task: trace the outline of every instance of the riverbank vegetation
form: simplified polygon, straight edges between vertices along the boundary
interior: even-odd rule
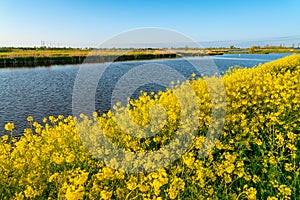
[[[3,47],[1,48],[0,49],[0,58],[18,58],[23,57],[21,58],[28,57],[50,57],[71,56],[69,57],[76,56],[101,55],[101,56],[110,55],[120,56],[123,55],[129,55],[152,54],[158,54],[171,53],[164,50],[147,48],[149,49],[119,49],[115,48],[107,49],[82,48],[49,48],[45,47],[33,48],[21,48],[7,47]]]
[[[157,49],[97,49],[65,48],[0,48],[0,67],[28,67],[43,66],[58,65],[71,64],[92,63],[115,62],[119,61],[138,60],[143,60],[180,57],[181,56],[173,52]]]
[[[36,123],[32,117],[28,117],[28,128],[24,130],[24,135],[18,140],[12,137],[14,133],[14,127],[12,122],[5,125],[7,135],[3,136],[0,141],[0,199],[23,199],[27,198],[46,199],[178,199],[246,199],[250,200],[261,199],[273,200],[280,199],[297,199],[300,194],[300,165],[300,55],[293,55],[249,69],[238,68],[229,70],[221,79],[225,85],[226,95],[226,114],[225,123],[219,139],[212,150],[204,157],[199,156],[200,152],[209,146],[202,147],[211,119],[212,100],[206,82],[216,83],[217,77],[189,80],[156,95],[142,93],[140,99],[131,101],[129,106],[115,105],[115,111],[99,116],[95,113],[89,119],[85,116],[81,116],[80,120],[73,117],[53,116],[44,119],[42,124]],[[189,117],[184,122],[180,121],[183,113],[174,91],[178,92],[184,96],[186,87],[192,87],[197,97],[198,112],[191,110],[190,115],[196,114],[200,116],[196,128],[196,136],[186,152],[179,159],[167,166],[151,172],[131,173],[120,170],[113,169],[94,158],[95,153],[103,154],[112,152],[97,149],[91,154],[83,143],[79,131],[86,133],[93,144],[97,144],[103,136],[94,133],[100,125],[105,136],[116,145],[125,150],[133,152],[147,152],[155,151],[170,143],[176,135],[180,125],[193,123]],[[160,131],[156,135],[146,138],[133,137],[118,126],[115,120],[117,115],[127,110],[134,122],[141,126],[149,124],[149,109],[156,104],[160,104],[166,111],[166,124],[161,126],[163,117],[157,115],[157,127]]]

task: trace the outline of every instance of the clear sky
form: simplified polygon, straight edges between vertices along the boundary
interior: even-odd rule
[[[300,4],[300,0],[224,0],[220,1],[192,0],[188,1],[166,0],[89,0],[12,0],[0,0],[0,46],[40,46],[42,40],[53,45],[82,46],[86,46],[98,44],[121,32],[143,27],[157,27],[170,29],[178,31],[198,41],[248,40],[267,38],[300,36],[300,16],[299,12]]]

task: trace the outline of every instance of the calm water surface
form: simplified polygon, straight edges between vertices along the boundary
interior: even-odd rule
[[[139,61],[121,62],[109,64],[93,64],[58,66],[34,68],[8,69],[0,69],[0,135],[3,134],[3,127],[6,122],[13,121],[19,133],[28,125],[26,118],[30,115],[40,122],[43,118],[51,115],[56,116],[60,114],[67,116],[72,114],[72,96],[73,88],[77,73],[80,67],[86,67],[90,70],[101,67],[103,68],[107,67],[99,81],[95,97],[96,101],[96,109],[105,112],[110,109],[112,92],[119,79],[131,69],[144,64],[156,64],[165,65],[171,67],[187,78],[194,72],[199,76],[208,73],[209,67],[203,67],[211,64],[212,60],[220,73],[224,72],[231,66],[235,66],[252,67],[262,63],[277,59],[289,55],[287,54],[266,54],[260,55],[248,54],[232,55],[228,54],[226,55],[209,57],[196,58],[156,60],[146,61]],[[136,89],[131,97],[136,99],[141,89],[145,91],[153,91],[164,90],[164,87],[153,83],[144,85]],[[156,78],[164,80],[167,76],[172,81],[167,72],[163,72]],[[135,80],[128,80],[128,85],[124,87],[130,87],[130,82]]]

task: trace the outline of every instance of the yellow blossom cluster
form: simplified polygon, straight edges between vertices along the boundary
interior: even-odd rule
[[[83,115],[79,118],[61,116],[44,118],[41,125],[31,117],[27,118],[31,128],[25,129],[22,137],[18,139],[11,138],[15,127],[12,122],[5,125],[6,134],[0,138],[0,199],[159,199],[270,199],[297,199],[300,195],[300,155],[299,151],[300,145],[300,55],[292,55],[287,57],[249,69],[241,68],[232,68],[222,77],[211,77],[189,80],[165,91],[154,94],[141,93],[140,99],[130,101],[127,106],[116,105],[114,109],[101,116],[94,112],[91,118]],[[212,122],[212,114],[213,106],[218,106],[222,99],[212,100],[212,93],[206,83],[217,83],[217,79],[224,83],[226,95],[226,115],[223,128],[217,141],[203,145]],[[123,154],[110,149],[103,149],[98,144],[111,143],[124,151],[142,154],[156,152],[171,144],[180,149],[181,142],[189,141],[189,137],[193,139],[184,152],[176,151],[178,158],[164,150],[139,164],[135,162],[134,154]],[[139,170],[135,173],[122,170],[122,162],[118,153],[133,163],[131,167]],[[169,164],[153,171],[147,163],[167,163]],[[208,149],[206,157],[200,155],[206,147]],[[195,94],[188,92],[186,88],[192,88]],[[97,159],[97,155],[105,155],[102,160]],[[218,93],[217,84],[212,91]],[[196,101],[196,106],[191,102]]]

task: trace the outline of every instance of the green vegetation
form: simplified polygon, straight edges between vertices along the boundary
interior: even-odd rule
[[[222,48],[224,49],[224,53],[233,54],[260,54],[279,53],[300,53],[300,48],[289,47],[277,46],[268,46],[268,45],[263,47],[259,46],[252,46],[248,48],[229,48],[231,49]]]
[[[53,48],[0,48],[0,67],[29,67],[42,66],[70,64],[80,64],[84,62],[91,63],[114,62],[118,61],[137,60],[157,59],[166,58],[175,58],[181,55],[172,52],[163,50],[155,49],[95,49]]]

